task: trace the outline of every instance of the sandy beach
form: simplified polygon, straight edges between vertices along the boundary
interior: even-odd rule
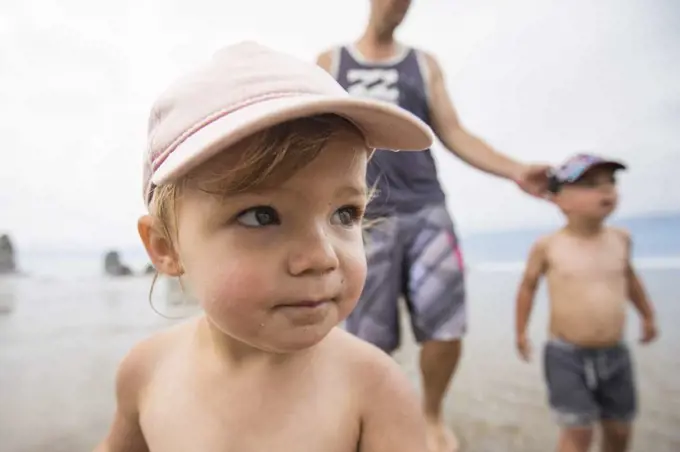
[[[176,321],[163,318],[151,309],[146,298],[150,278],[134,277],[128,279],[110,280],[99,278],[65,280],[38,278],[0,279],[0,295],[3,305],[12,307],[11,311],[0,314],[0,452],[69,452],[90,451],[107,431],[114,409],[113,378],[118,361],[136,341]],[[532,363],[524,364],[517,359],[512,341],[512,307],[517,274],[513,272],[473,272],[469,274],[470,328],[459,372],[446,401],[446,410],[449,421],[459,434],[466,452],[543,452],[552,450],[558,433],[547,407],[541,371],[540,348],[545,337],[545,299],[541,293],[532,324],[532,335],[537,355]],[[663,338],[651,347],[632,346],[637,369],[641,401],[641,413],[636,427],[633,452],[678,452],[680,448],[680,335],[674,328],[680,318],[680,306],[677,302],[680,286],[676,271],[653,270],[644,273],[652,298],[657,305]],[[408,328],[405,324],[401,348],[395,357],[418,386],[417,351]],[[161,289],[153,303],[160,311],[173,315],[192,315],[192,311],[169,306]],[[629,335],[632,342],[637,336],[637,319],[631,315]]]

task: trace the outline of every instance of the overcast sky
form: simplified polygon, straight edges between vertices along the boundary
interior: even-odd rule
[[[224,45],[250,38],[310,60],[326,47],[356,39],[367,19],[368,0],[253,0],[245,1],[185,0],[11,0],[0,3],[0,226],[0,231],[10,231],[21,247],[126,247],[137,244],[136,220],[142,212],[141,169],[148,111],[156,95],[177,76]],[[578,150],[593,150],[626,160],[632,168],[622,179],[621,215],[680,209],[680,2],[673,0],[415,0],[398,38],[435,53],[443,66],[451,95],[465,125],[500,150],[522,159],[555,162]],[[512,185],[469,169],[439,148],[435,152],[451,208],[462,232],[554,223],[560,218],[552,206],[523,196]]]

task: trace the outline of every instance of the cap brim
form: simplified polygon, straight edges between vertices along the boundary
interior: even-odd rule
[[[607,160],[595,164],[590,168],[598,167],[607,166],[605,167],[610,167],[616,170],[623,170],[627,169],[626,165],[621,162],[612,160]]]
[[[405,151],[418,151],[426,149],[432,145],[433,137],[431,129],[422,121],[414,115],[399,107],[388,103],[351,97],[335,97],[312,95],[297,95],[289,97],[261,101],[218,118],[196,131],[181,142],[167,157],[154,172],[151,181],[154,185],[161,185],[182,176],[190,170],[226,148],[259,131],[285,121],[318,114],[337,114],[351,121],[363,134],[369,148]]]
[[[564,180],[563,183],[573,183],[577,181],[590,171],[596,168],[608,167],[614,170],[624,170],[627,168],[626,165],[618,161],[612,160],[601,160],[596,162],[595,162],[584,168],[578,173],[571,176],[568,180]]]

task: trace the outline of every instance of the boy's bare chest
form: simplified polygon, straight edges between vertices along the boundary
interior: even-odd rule
[[[552,275],[561,279],[575,279],[583,282],[594,281],[604,282],[618,280],[624,277],[627,263],[627,255],[624,247],[608,240],[594,243],[581,243],[574,241],[566,241],[558,243],[551,247],[549,255],[549,268]]]
[[[247,384],[214,384],[214,381],[186,378],[181,386],[172,388],[168,385],[157,385],[146,397],[141,422],[144,434],[151,452],[166,452],[198,450],[207,452],[302,451],[356,452],[359,435],[359,414],[351,398],[347,396],[349,388],[340,388],[322,381],[289,381],[267,385]]]

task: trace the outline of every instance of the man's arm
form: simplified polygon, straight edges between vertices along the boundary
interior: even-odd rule
[[[546,250],[547,238],[542,238],[537,241],[531,249],[523,277],[521,281],[516,300],[516,335],[517,347],[520,354],[525,360],[529,360],[530,350],[529,342],[526,335],[526,330],[529,320],[535,295],[540,279],[547,269],[547,263]]]
[[[137,346],[128,354],[119,366],[116,377],[116,397],[117,407],[112,426],[107,436],[102,443],[98,445],[94,452],[149,452],[148,448],[139,423],[139,395],[142,384],[145,366],[144,357]]]
[[[430,75],[428,80],[430,109],[434,132],[448,150],[470,165],[485,172],[498,176],[517,181],[521,178],[524,168],[523,164],[493,149],[486,143],[465,129],[461,123],[446,88],[442,69],[434,57],[429,54],[425,54]]]
[[[627,231],[619,230],[619,232],[623,237],[626,242],[627,250],[626,276],[627,282],[629,299],[640,315],[642,320],[642,342],[651,342],[657,335],[654,312],[643,285],[632,265],[632,239],[630,235]]]
[[[361,434],[358,452],[406,452],[427,451],[424,420],[418,399],[410,383],[399,367],[389,357],[376,355],[376,359],[366,363],[362,372],[363,393],[361,397],[362,403]]]

